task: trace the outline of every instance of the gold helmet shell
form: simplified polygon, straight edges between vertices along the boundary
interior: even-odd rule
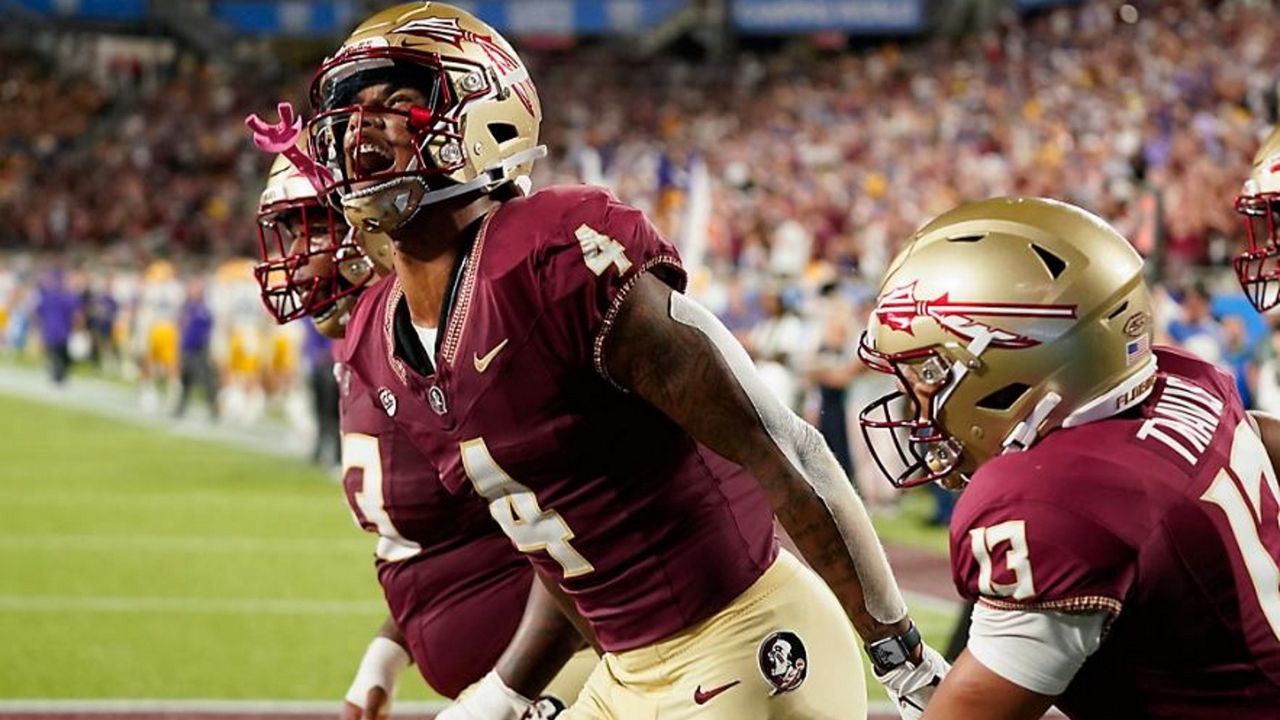
[[[276,156],[272,163],[266,184],[260,196],[259,205],[259,212],[270,212],[273,207],[282,207],[282,203],[318,201],[317,191],[309,180],[282,154]],[[301,137],[298,144],[305,146],[305,142]]]
[[[956,487],[985,460],[1009,450],[1025,449],[1046,432],[1110,416],[1140,401],[1150,390],[1156,368],[1151,349],[1152,316],[1149,292],[1143,277],[1143,261],[1130,243],[1100,218],[1069,204],[1038,198],[999,198],[966,204],[945,213],[917,231],[886,273],[859,352],[872,368],[896,374],[907,391],[888,395],[864,409],[859,419],[873,450],[884,445],[872,442],[871,431],[890,431],[899,456],[891,469],[877,456],[882,471],[901,487],[934,480]]]
[[[1280,192],[1280,127],[1273,129],[1259,147],[1254,156],[1249,176],[1245,183],[1242,193],[1245,196],[1255,196],[1260,194]]]
[[[1247,297],[1259,312],[1264,312],[1280,304],[1280,127],[1276,127],[1264,140],[1255,155],[1249,175],[1240,194],[1235,201],[1235,209],[1244,222],[1248,244],[1247,249],[1237,255],[1233,263],[1236,274]]]
[[[486,192],[531,172],[535,159],[546,153],[538,143],[542,112],[539,97],[522,60],[498,32],[466,11],[440,2],[411,2],[380,11],[360,24],[318,71],[311,87],[312,105],[318,111],[309,126],[315,158],[335,175],[333,190],[352,225],[368,231],[391,232],[407,222],[422,206],[474,192]],[[416,156],[408,168],[362,173],[347,168],[345,142],[347,132],[360,132],[366,117],[379,114],[387,116],[401,114],[414,135]],[[367,72],[402,68],[432,89],[432,106],[404,112],[353,105],[338,90],[347,81]]]

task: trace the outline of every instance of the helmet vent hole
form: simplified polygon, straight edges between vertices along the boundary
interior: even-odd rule
[[[508,123],[489,123],[488,128],[489,132],[496,142],[500,145],[508,141],[518,138],[519,134],[515,125]]]
[[[1116,309],[1111,312],[1106,316],[1106,320],[1111,320],[1115,318],[1121,314],[1127,309],[1129,304],[1127,300],[1119,305]]]
[[[980,235],[966,235],[948,238],[947,241],[950,242],[971,243],[979,241],[986,237],[985,233]]]
[[[1057,279],[1066,268],[1066,262],[1046,249],[1038,245],[1032,244],[1031,247],[1044,264],[1053,279]]]
[[[989,394],[976,403],[977,407],[988,410],[997,411],[1004,411],[1010,408],[1031,388],[1027,385],[1022,383],[1012,383]]]

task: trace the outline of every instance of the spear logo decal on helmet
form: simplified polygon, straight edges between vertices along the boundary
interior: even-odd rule
[[[1076,319],[1077,306],[1073,304],[1023,304],[988,302],[953,302],[947,292],[931,300],[917,300],[914,282],[893,289],[881,297],[874,311],[876,320],[894,330],[914,335],[913,323],[917,318],[926,317],[933,320],[950,333],[966,340],[973,340],[981,331],[992,334],[991,346],[995,347],[1014,348],[1025,348],[1038,345],[1039,341],[1029,337],[980,322],[974,317],[1018,317],[1025,318]]]
[[[457,18],[430,17],[412,20],[397,28],[395,32],[424,37],[449,44],[461,50],[463,41],[471,42],[481,47],[488,57],[505,76],[521,67],[518,60],[507,50],[502,47],[489,35],[482,35],[461,27]]]
[[[534,113],[533,101],[530,96],[536,93],[528,75],[517,58],[490,35],[482,35],[462,27],[457,18],[430,17],[411,20],[397,28],[395,32],[423,37],[449,44],[461,50],[463,41],[472,43],[480,47],[500,74],[500,82],[515,93],[530,113]]]

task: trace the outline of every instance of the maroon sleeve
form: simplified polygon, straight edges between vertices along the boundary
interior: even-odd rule
[[[631,286],[642,273],[651,271],[678,291],[683,291],[686,279],[676,248],[666,240],[640,210],[621,203],[605,190],[584,191],[582,201],[566,212],[538,254],[535,270],[545,313],[544,327],[556,339],[566,361],[590,366],[608,380],[602,361],[603,349],[614,317]]]
[[[978,472],[958,504],[951,528],[951,549],[953,581],[964,598],[1000,608],[1047,609],[1071,612],[1106,611],[1118,616],[1136,575],[1136,550],[1100,522],[1049,496],[1060,486],[1087,493],[1087,488],[1069,484],[1066,478],[1047,477],[1042,468],[1039,477],[1028,483]]]

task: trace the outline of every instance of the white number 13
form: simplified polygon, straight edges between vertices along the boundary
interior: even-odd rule
[[[383,483],[383,468],[378,437],[357,433],[349,433],[342,436],[341,454],[344,474],[351,469],[362,470],[361,489],[354,493],[356,503],[365,519],[376,526],[379,537],[375,553],[378,558],[392,562],[408,559],[421,552],[421,546],[417,543],[404,538],[394,525],[385,507]],[[356,516],[357,526],[360,520]]]
[[[979,591],[984,595],[990,596],[1011,597],[1017,600],[1023,600],[1033,596],[1035,592],[1024,520],[1010,520],[993,526],[976,528],[969,531],[972,552],[979,565]],[[1006,564],[1014,577],[1014,583],[997,583],[993,581],[993,565],[990,552],[1002,542],[1009,542],[1009,549],[1005,556]]]

